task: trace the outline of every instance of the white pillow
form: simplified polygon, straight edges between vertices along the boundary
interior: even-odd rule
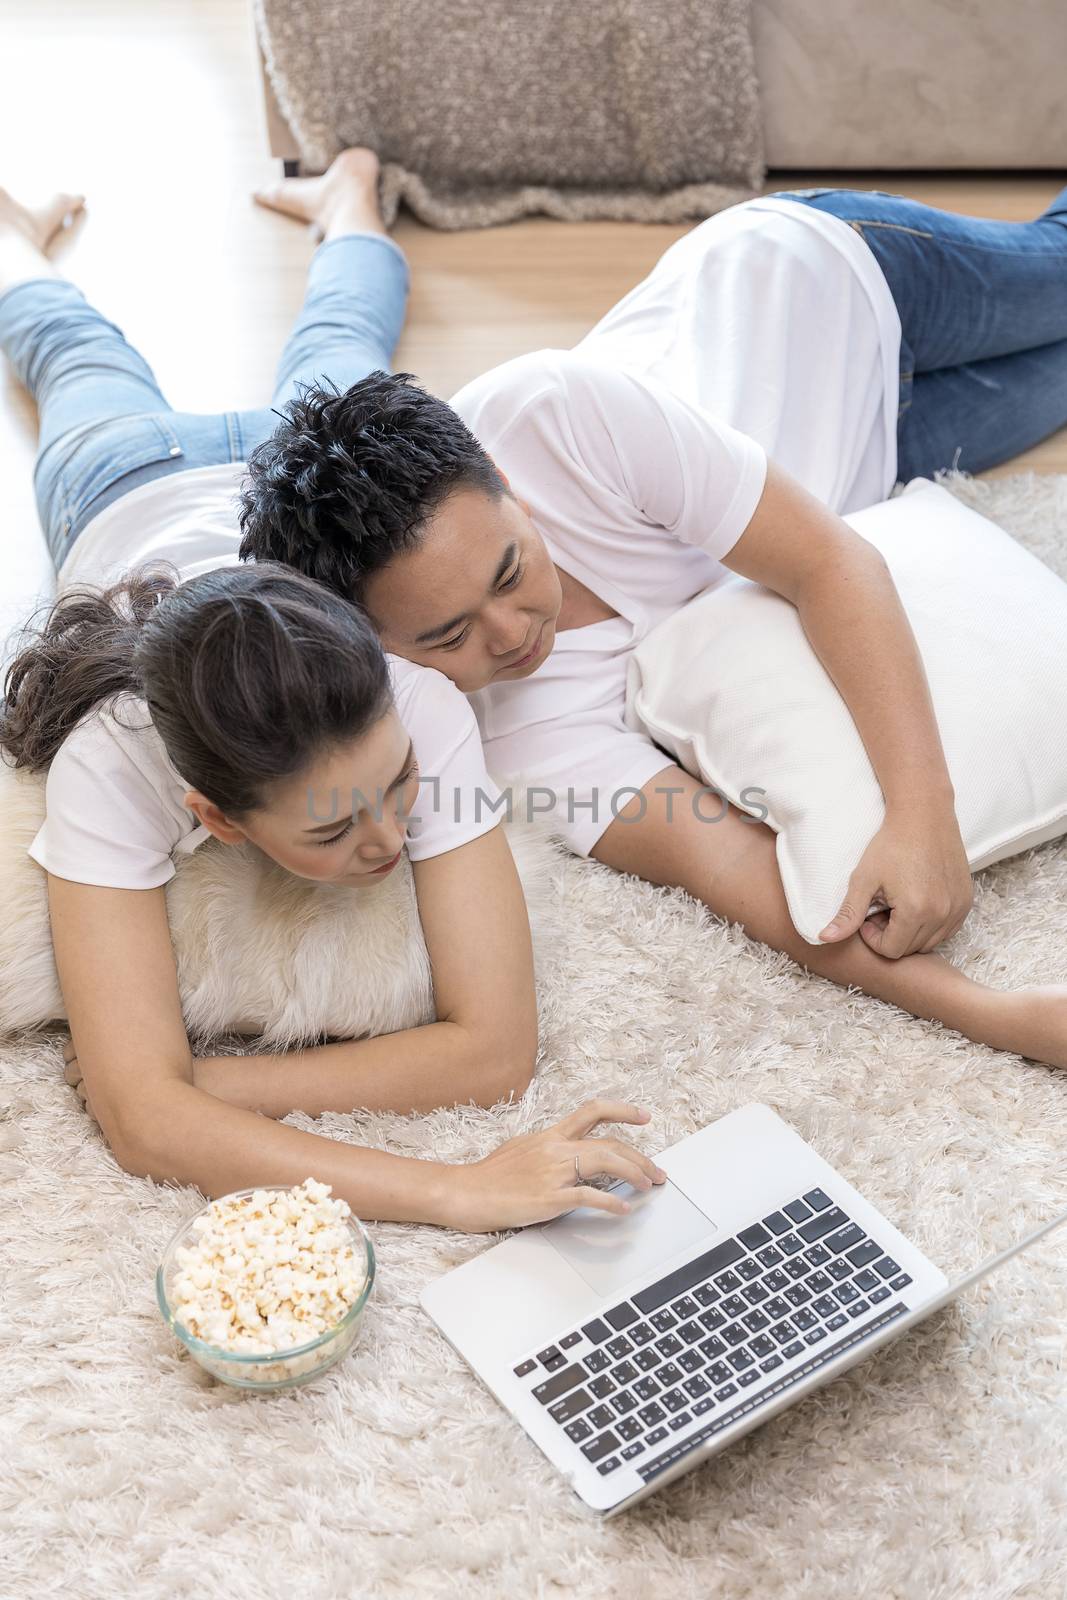
[[[629,668],[627,722],[647,733],[679,763],[742,809],[762,817],[777,834],[777,856],[791,916],[798,931],[813,945],[844,899],[851,873],[885,817],[882,791],[848,709],[808,641],[793,605],[757,584],[735,577],[704,593],[649,633],[633,653]],[[994,524],[930,481],[919,478],[895,499],[844,517],[851,527],[881,551],[889,566],[922,653],[955,794],[960,827],[972,871],[1067,833],[1067,584]]]

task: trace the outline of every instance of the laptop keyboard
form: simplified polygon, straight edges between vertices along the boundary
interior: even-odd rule
[[[574,1445],[605,1477],[630,1461],[641,1471],[650,1450],[662,1456],[674,1434],[716,1410],[725,1418],[753,1408],[741,1403],[745,1390],[762,1385],[752,1402],[769,1397],[762,1391],[780,1388],[775,1376],[789,1364],[791,1381],[822,1363],[822,1342],[853,1343],[847,1331],[866,1314],[900,1310],[887,1304],[912,1278],[821,1189],[811,1190],[562,1336],[514,1366],[515,1377],[528,1380],[533,1394]],[[799,1373],[793,1363],[804,1355]]]

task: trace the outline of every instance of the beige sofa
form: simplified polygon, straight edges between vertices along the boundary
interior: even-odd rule
[[[752,0],[755,53],[763,106],[766,162],[774,170],[972,168],[1067,168],[1067,0],[795,0]],[[295,173],[299,150],[263,74],[270,149]]]

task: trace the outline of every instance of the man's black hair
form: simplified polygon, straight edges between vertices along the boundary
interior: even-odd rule
[[[301,387],[298,397],[286,404],[275,432],[252,452],[241,497],[241,558],[284,563],[350,599],[362,601],[366,580],[402,550],[417,546],[423,526],[449,494],[459,488],[477,488],[495,500],[507,492],[507,485],[480,444],[449,405],[418,387],[411,374],[375,371],[343,392],[326,382]]]

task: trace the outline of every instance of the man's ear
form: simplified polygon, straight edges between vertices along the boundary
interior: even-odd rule
[[[496,460],[493,465],[507,484],[507,491],[515,502],[520,510],[525,510],[527,517],[533,517],[533,511],[530,506],[530,501],[526,501],[519,496],[512,487],[512,482],[506,472],[502,472],[496,465]]]
[[[183,804],[196,816],[198,820],[214,836],[225,844],[238,844],[244,842],[248,836],[244,830],[228,819],[218,806],[211,802],[199,791],[191,790],[184,795]]]
[[[508,490],[508,492],[524,512],[528,516],[532,515],[529,504],[516,495],[513,490],[509,479],[507,475],[494,459],[493,464],[496,471]]]

